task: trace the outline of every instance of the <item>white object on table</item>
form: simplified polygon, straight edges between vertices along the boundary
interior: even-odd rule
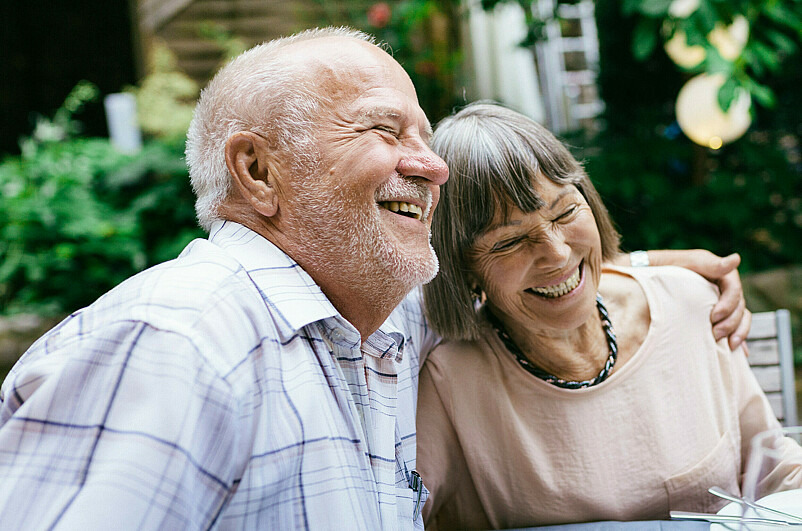
[[[793,490],[778,492],[761,498],[757,503],[771,508],[802,517],[802,489],[795,489]],[[742,508],[740,503],[732,502],[720,510],[717,514],[731,516],[742,516]],[[737,529],[737,525],[730,524],[726,525],[718,524],[711,524],[710,531],[730,531]],[[775,531],[779,528],[776,526],[764,526],[749,524],[749,531]],[[753,509],[748,509],[744,516],[749,517],[765,517],[766,513],[756,513]]]

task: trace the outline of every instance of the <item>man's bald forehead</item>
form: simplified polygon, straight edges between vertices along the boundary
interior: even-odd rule
[[[390,55],[375,44],[347,36],[326,36],[292,43],[282,50],[281,59],[291,63],[298,79],[307,81],[321,91],[321,96],[328,98],[334,97],[343,92],[348,92],[358,86],[360,81],[371,77],[372,73],[396,69],[406,75],[402,66]]]
[[[298,53],[309,52],[311,51],[317,54],[329,54],[335,57],[341,55],[345,48],[356,50],[360,48],[367,50],[376,50],[377,52],[386,53],[380,47],[373,43],[362,39],[346,35],[322,35],[316,37],[294,41],[286,44],[283,49],[287,51],[294,51]]]
[[[310,67],[317,65],[335,68],[342,63],[350,63],[355,60],[364,59],[366,65],[372,62],[386,60],[401,66],[389,54],[374,44],[357,38],[347,36],[331,35],[290,43],[282,49],[281,54],[285,60],[296,61],[299,66]]]

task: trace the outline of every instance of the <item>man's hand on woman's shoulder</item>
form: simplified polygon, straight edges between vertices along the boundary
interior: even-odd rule
[[[744,342],[751,325],[751,313],[746,308],[742,285],[737,267],[740,263],[740,256],[736,253],[722,258],[709,251],[700,249],[690,250],[649,250],[647,256],[647,265],[671,265],[684,267],[701,275],[718,286],[721,294],[718,302],[711,311],[711,320],[716,340],[727,337],[730,348],[734,349],[741,345],[746,350]],[[619,265],[631,265],[629,254],[620,254],[613,262]]]

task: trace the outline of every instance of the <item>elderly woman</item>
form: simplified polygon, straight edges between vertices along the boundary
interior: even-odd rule
[[[620,268],[605,263],[618,253],[619,236],[587,175],[565,147],[543,128],[522,115],[494,104],[473,104],[440,123],[432,147],[450,165],[450,179],[443,188],[432,240],[442,266],[438,277],[423,289],[427,313],[434,328],[448,340],[430,355],[421,371],[418,411],[418,469],[431,493],[423,513],[429,528],[500,528],[600,520],[666,519],[670,509],[714,511],[724,503],[706,492],[713,484],[738,493],[745,447],[755,432],[779,426],[743,355],[730,353],[726,340],[715,341],[708,316],[718,297],[714,287],[695,273],[676,267]],[[794,444],[782,472],[786,488],[802,485],[802,449]]]

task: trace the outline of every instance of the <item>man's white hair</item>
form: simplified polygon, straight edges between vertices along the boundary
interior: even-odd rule
[[[374,43],[373,36],[345,27],[312,29],[255,46],[235,58],[220,70],[201,93],[187,136],[186,157],[192,186],[196,196],[196,215],[201,226],[208,231],[214,221],[219,219],[218,208],[231,192],[231,180],[225,161],[225,145],[228,138],[239,131],[253,131],[266,137],[280,149],[294,154],[296,168],[311,166],[314,160],[313,120],[325,98],[303,74],[295,63],[282,59],[282,49],[297,42],[328,37],[346,37]]]

